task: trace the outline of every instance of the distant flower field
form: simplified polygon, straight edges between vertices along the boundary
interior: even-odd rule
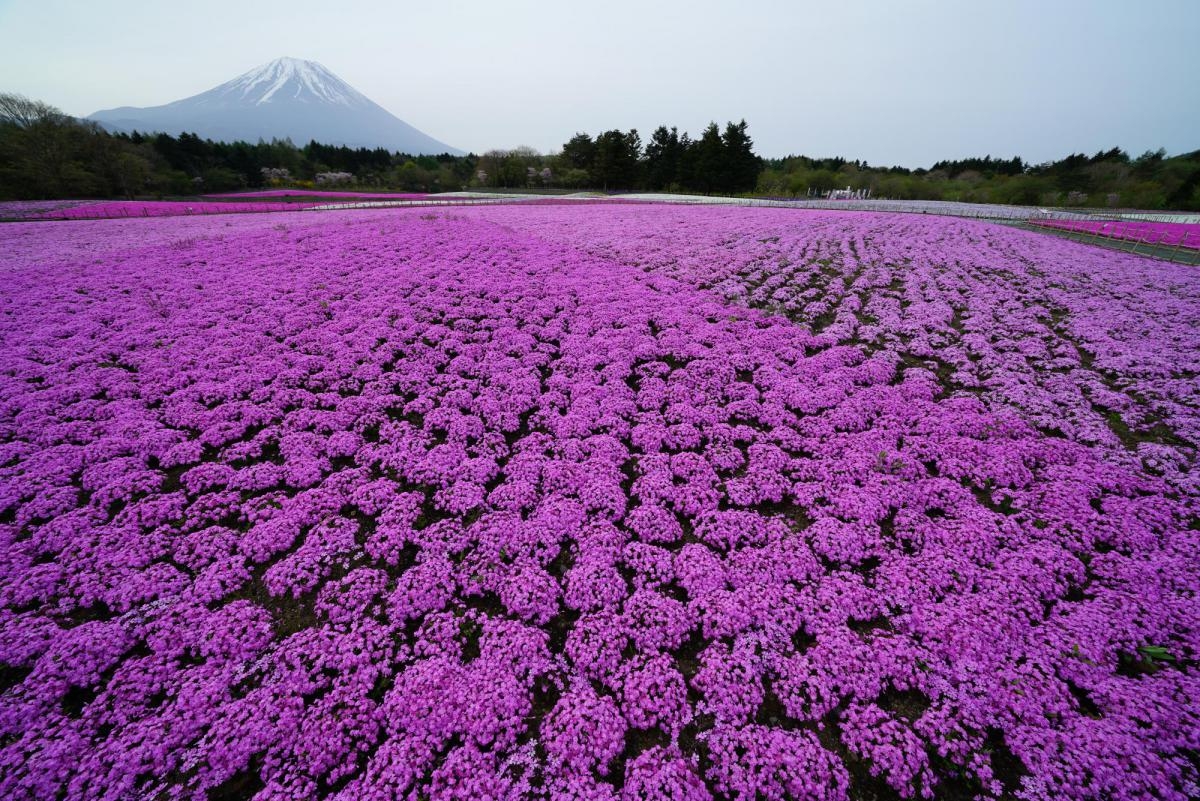
[[[80,200],[44,200],[40,201],[0,201],[0,220],[40,219],[75,207],[94,203],[96,201]]]
[[[644,204],[492,206],[4,225],[0,240],[0,797],[7,799],[973,799],[1187,799],[1200,796],[1200,271],[1020,230],[933,216]]]
[[[1041,220],[1038,225],[1070,231],[1078,231],[1103,237],[1171,247],[1176,246],[1189,249],[1200,249],[1200,223],[1175,223],[1132,220]]]
[[[293,211],[317,204],[316,202],[302,203],[279,201],[253,201],[249,202],[192,200],[184,201],[124,201],[95,201],[71,202],[55,208],[45,208],[34,205],[26,211],[19,208],[7,209],[8,204],[0,204],[0,217],[8,216],[16,219],[79,220],[190,216],[224,214]]]
[[[280,189],[214,194],[204,195],[208,198],[219,199],[259,198],[284,198],[288,197],[313,198],[355,198],[378,199],[421,199],[429,196],[422,193],[408,193],[364,192],[333,190]]]

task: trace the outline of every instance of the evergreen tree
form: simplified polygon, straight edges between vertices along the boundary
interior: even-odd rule
[[[594,185],[605,190],[614,189],[631,189],[636,187],[641,149],[640,137],[635,129],[626,134],[614,129],[603,133],[596,137],[595,148],[591,177]]]
[[[693,165],[693,173],[690,185],[695,189],[706,194],[723,190],[724,186],[723,176],[726,165],[725,147],[717,123],[711,122],[695,145],[695,155]]]
[[[681,187],[692,188],[696,165],[697,150],[695,141],[685,132],[679,138],[678,162],[674,178],[672,182],[675,186]]]
[[[755,187],[761,167],[759,158],[753,153],[753,143],[747,132],[747,124],[744,119],[736,124],[728,122],[722,138],[725,154],[725,164],[721,176],[722,185],[721,190],[733,194],[752,191]]]
[[[664,126],[659,126],[654,132],[650,141],[645,147],[645,180],[647,188],[657,191],[664,190],[677,181],[680,159],[680,139],[675,127],[668,129]]]
[[[631,129],[625,136],[625,146],[623,163],[626,170],[625,177],[627,189],[640,188],[644,186],[642,170],[643,164],[643,149],[640,135],[636,129]]]
[[[572,169],[591,170],[595,156],[596,147],[591,137],[585,133],[578,133],[563,146],[561,155],[566,167]]]

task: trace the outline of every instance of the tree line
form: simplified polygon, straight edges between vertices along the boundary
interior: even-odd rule
[[[575,134],[555,154],[542,154],[528,147],[489,151],[481,155],[416,155],[311,142],[300,147],[288,140],[217,142],[189,134],[108,132],[95,123],[70,117],[52,106],[14,94],[0,93],[0,199],[183,196],[280,185],[310,187],[331,181],[354,188],[430,192],[470,189],[673,191],[779,197],[821,196],[835,189],[869,190],[873,197],[1064,206],[1200,210],[1200,151],[1169,157],[1162,149],[1134,157],[1119,148],[1032,165],[1019,158],[974,158],[938,161],[929,168],[877,167],[860,160],[795,156],[765,160],[757,155],[745,121],[709,124],[696,139],[675,127],[659,126],[644,144],[637,130]]]
[[[0,198],[19,199],[87,197],[184,196],[203,193],[255,189],[276,184],[315,185],[319,175],[347,174],[356,186],[379,189],[401,187],[411,191],[448,191],[462,189],[474,173],[475,157],[421,156],[393,153],[386,150],[326,145],[312,142],[299,148],[289,140],[216,142],[186,132],[179,135],[109,132],[94,122],[73,118],[46,104],[16,95],[0,93]]]
[[[737,123],[727,122],[723,133],[715,122],[708,125],[698,139],[692,139],[687,132],[680,134],[677,127],[659,126],[643,148],[637,129],[624,133],[618,130],[605,131],[594,138],[585,133],[578,133],[564,144],[559,157],[561,182],[566,186],[607,189],[643,189],[653,191],[693,191],[705,193],[738,194],[754,191],[761,167],[761,159],[755,154],[745,119]]]
[[[926,169],[871,166],[861,161],[849,161],[840,158],[818,159],[800,156],[766,160],[756,188],[760,195],[789,197],[822,194],[834,189],[869,189],[872,197],[1071,207],[1200,210],[1200,150],[1168,158],[1164,150],[1150,151],[1134,157],[1117,147],[1088,156],[1081,153],[1041,164],[1030,164],[1019,158],[999,159],[990,157],[941,161]]]
[[[697,140],[675,127],[659,126],[644,145],[636,128],[627,132],[614,129],[597,134],[577,133],[556,154],[544,155],[529,147],[487,151],[479,159],[474,182],[481,186],[499,189],[529,188],[594,189],[604,191],[679,191],[726,194],[743,194],[754,192],[761,168],[761,160],[754,152],[746,121],[728,122],[723,132],[715,122],[708,125]]]

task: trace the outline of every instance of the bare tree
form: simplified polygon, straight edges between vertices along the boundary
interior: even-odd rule
[[[37,101],[15,93],[0,93],[0,122],[14,125],[21,128],[28,128],[40,122],[51,122],[60,123],[66,121],[66,115],[55,107],[41,101]]]

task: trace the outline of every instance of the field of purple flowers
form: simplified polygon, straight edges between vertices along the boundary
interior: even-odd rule
[[[1190,249],[1200,249],[1200,224],[1133,220],[1049,220],[1037,220],[1036,225],[1064,230],[1084,232],[1098,236],[1164,246],[1174,246]]]
[[[299,189],[273,189],[267,190],[233,192],[204,195],[205,197],[215,199],[273,198],[352,199],[361,198],[370,199],[422,199],[430,196],[424,193],[403,193],[367,192],[335,190]]]
[[[946,217],[632,204],[624,207],[512,206],[5,224],[0,233],[0,794],[4,799],[821,799],[1187,799],[1200,795],[1200,271],[1019,230]]]

